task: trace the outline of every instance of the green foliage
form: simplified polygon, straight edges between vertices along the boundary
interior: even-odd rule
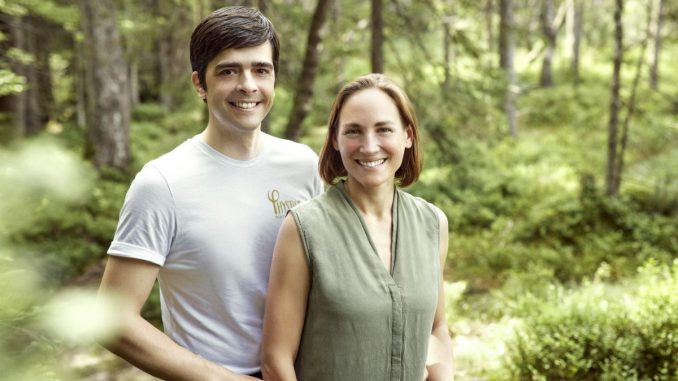
[[[59,362],[58,353],[65,345],[41,325],[45,315],[45,307],[54,292],[47,279],[53,266],[43,265],[43,261],[50,255],[61,254],[52,252],[35,255],[35,245],[31,242],[30,249],[17,245],[15,239],[41,224],[44,211],[59,205],[59,210],[67,210],[69,205],[76,204],[88,191],[91,179],[91,168],[51,139],[43,137],[24,142],[16,147],[0,150],[0,241],[0,366],[3,380],[51,380],[68,379]],[[51,238],[57,242],[60,238],[58,233]]]
[[[4,96],[19,93],[24,90],[25,86],[25,78],[15,74],[9,70],[0,68],[0,96]]]
[[[103,181],[98,181],[82,199],[75,203],[68,205],[49,200],[35,210],[36,221],[11,237],[14,246],[19,247],[36,261],[36,267],[41,268],[45,276],[44,281],[57,285],[66,283],[80,273],[90,264],[104,257],[106,250],[109,245],[116,227],[118,215],[129,182]]]
[[[587,284],[579,290],[569,291],[559,287],[553,287],[547,298],[524,304],[520,312],[525,318],[509,346],[506,368],[511,380],[675,380],[678,375],[678,363],[674,360],[678,354],[678,295],[675,291],[678,287],[678,260],[671,266],[661,266],[651,261],[641,268],[638,277],[624,287],[606,285],[599,279]]]
[[[450,276],[468,281],[468,293],[508,287],[512,289],[530,288],[536,273],[541,280],[553,278],[561,283],[575,283],[593,274],[602,262],[610,263],[615,280],[631,274],[638,265],[651,257],[668,264],[678,251],[678,224],[675,218],[678,204],[678,172],[669,164],[677,159],[674,142],[678,141],[670,118],[665,115],[666,101],[647,94],[655,103],[644,101],[638,122],[640,126],[645,118],[653,127],[632,135],[633,142],[629,144],[627,181],[620,197],[611,200],[604,196],[600,185],[602,173],[594,174],[595,168],[604,168],[605,156],[600,147],[606,144],[605,129],[593,126],[605,126],[606,103],[600,101],[608,90],[606,83],[592,81],[576,89],[570,86],[534,90],[521,97],[522,131],[519,139],[504,139],[495,125],[500,118],[490,117],[488,126],[482,124],[483,106],[471,92],[455,93],[451,102],[473,111],[448,113],[444,107],[435,103],[423,118],[428,128],[435,125],[456,127],[438,128],[445,133],[428,142],[427,163],[419,185],[412,186],[412,191],[441,207],[449,216],[452,233],[450,244]]]
[[[67,30],[71,32],[75,32],[79,26],[80,14],[77,4],[70,4],[66,5],[59,1],[47,0],[4,0],[0,2],[0,11],[7,14],[15,16],[23,16],[27,14],[34,14],[61,25]]]
[[[185,140],[198,133],[204,129],[202,109],[191,106],[169,113],[159,104],[149,103],[139,105],[133,112],[133,122],[130,133],[131,147],[133,154],[133,171],[135,172],[149,161],[171,150]]]

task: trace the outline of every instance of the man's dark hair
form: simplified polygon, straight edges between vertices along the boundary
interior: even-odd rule
[[[192,70],[197,72],[200,83],[203,89],[207,90],[205,77],[205,73],[209,62],[226,48],[244,48],[257,46],[263,44],[267,41],[271,44],[274,70],[277,75],[279,59],[279,38],[273,24],[262,13],[255,9],[246,7],[237,6],[235,7],[226,7],[216,10],[201,21],[193,31],[190,41],[190,58]]]

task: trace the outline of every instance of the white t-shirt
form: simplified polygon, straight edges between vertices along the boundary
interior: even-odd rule
[[[160,265],[159,276],[162,316],[165,333],[180,345],[207,359],[220,364],[237,373],[248,374],[258,371],[264,307],[273,248],[280,225],[289,208],[322,192],[322,183],[317,173],[317,155],[307,146],[262,133],[263,149],[253,160],[239,161],[225,156],[207,145],[198,134],[170,152],[146,164],[133,181],[122,208],[115,237],[108,251],[109,255],[140,259]]]

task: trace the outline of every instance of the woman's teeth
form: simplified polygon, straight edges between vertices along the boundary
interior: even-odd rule
[[[381,160],[369,161],[360,161],[359,159],[358,163],[362,166],[369,167],[375,167],[385,162],[386,159],[379,159]]]

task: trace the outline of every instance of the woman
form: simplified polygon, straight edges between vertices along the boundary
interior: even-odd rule
[[[408,186],[417,180],[421,167],[417,121],[411,104],[404,92],[383,75],[371,74],[354,80],[339,91],[329,118],[329,132],[320,156],[320,174],[330,186],[326,193],[293,209],[283,222],[274,251],[265,315],[262,360],[264,380],[342,381],[401,380],[406,381],[453,380],[451,341],[445,317],[442,271],[447,250],[447,219],[439,209],[398,189],[395,185]]]

